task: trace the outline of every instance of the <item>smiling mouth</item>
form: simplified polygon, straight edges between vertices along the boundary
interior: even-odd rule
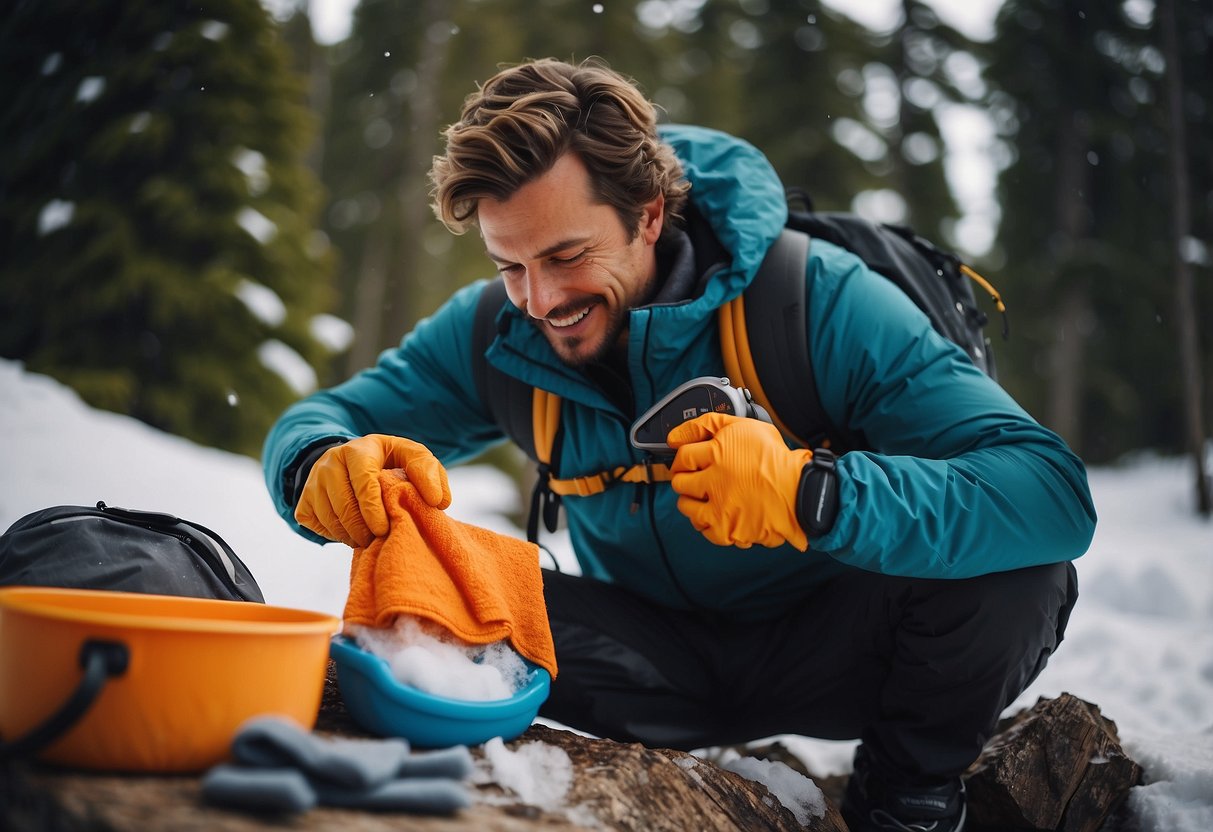
[[[544,319],[546,323],[555,328],[566,328],[574,325],[578,323],[588,315],[592,309],[592,304],[565,316],[559,317],[549,316]]]

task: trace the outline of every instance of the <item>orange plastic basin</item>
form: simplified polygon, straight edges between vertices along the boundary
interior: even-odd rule
[[[125,673],[110,679],[80,721],[38,755],[45,762],[93,769],[117,771],[196,772],[225,759],[237,728],[250,717],[271,713],[287,716],[310,729],[317,718],[325,676],[330,639],[340,622],[330,615],[253,603],[79,589],[0,587],[0,737],[11,742],[39,726],[67,700],[82,679],[79,655],[84,641],[98,639],[124,643],[130,655]]]

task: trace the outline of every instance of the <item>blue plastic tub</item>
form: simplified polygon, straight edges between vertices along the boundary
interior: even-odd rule
[[[528,663],[531,670],[529,681],[511,698],[488,701],[466,701],[433,695],[399,682],[392,674],[386,660],[361,648],[349,638],[339,635],[331,638],[330,653],[336,664],[338,685],[344,702],[354,720],[366,730],[379,735],[403,737],[416,747],[439,748],[457,745],[478,745],[497,736],[508,742],[523,733],[531,724],[549,693],[551,679],[547,669]]]

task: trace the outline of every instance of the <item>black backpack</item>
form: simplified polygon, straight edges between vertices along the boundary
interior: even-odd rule
[[[847,425],[834,424],[824,412],[815,380],[806,330],[808,294],[805,276],[809,247],[813,238],[824,239],[854,253],[874,271],[894,283],[926,313],[937,332],[960,346],[979,369],[997,380],[995,360],[985,330],[990,318],[977,306],[973,283],[984,288],[1003,318],[1003,339],[1009,337],[1005,306],[997,290],[950,251],[943,250],[905,226],[875,223],[849,213],[816,212],[804,191],[789,190],[789,203],[802,202],[804,208],[790,210],[785,229],[768,251],[756,277],[740,296],[719,309],[722,351],[731,383],[748,389],[787,438],[806,448],[829,447],[838,452],[869,447],[861,432]],[[477,390],[506,434],[540,467],[528,522],[528,539],[536,540],[539,515],[553,532],[561,496],[595,494],[617,482],[646,483],[668,479],[668,470],[660,463],[643,463],[566,479],[558,478],[559,462],[553,459],[553,448],[558,448],[559,397],[535,389],[479,360],[474,367]],[[473,327],[473,356],[482,357],[496,334],[495,319],[507,297],[500,277],[481,293]],[[533,419],[533,413],[549,414],[547,419]]]
[[[113,507],[99,501],[95,507],[57,506],[37,511],[20,518],[0,538],[0,584],[108,590],[264,603],[264,597],[252,573],[220,536],[203,526],[166,514]]]
[[[990,317],[977,305],[974,283],[983,288],[1002,317],[1002,338],[1010,337],[1006,310],[999,292],[954,253],[940,248],[907,226],[876,223],[846,212],[816,212],[808,195],[800,189],[789,190],[789,201],[803,203],[803,210],[790,209],[784,233],[769,250],[759,272],[744,294],[749,346],[760,381],[754,383],[765,390],[768,410],[781,415],[787,434],[809,449],[823,445],[842,451],[869,447],[863,435],[849,426],[834,424],[822,408],[811,362],[805,329],[807,298],[804,277],[809,244],[813,238],[829,241],[855,254],[871,269],[896,285],[924,311],[939,334],[959,345],[978,368],[997,381],[997,370],[991,342],[984,332]]]

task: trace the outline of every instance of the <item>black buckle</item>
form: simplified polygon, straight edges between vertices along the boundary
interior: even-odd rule
[[[561,500],[560,496],[551,490],[549,485],[551,478],[551,467],[545,463],[540,463],[538,467],[538,476],[532,494],[527,523],[527,541],[534,543],[538,542],[539,521],[541,516],[548,532],[553,533],[557,530]]]

